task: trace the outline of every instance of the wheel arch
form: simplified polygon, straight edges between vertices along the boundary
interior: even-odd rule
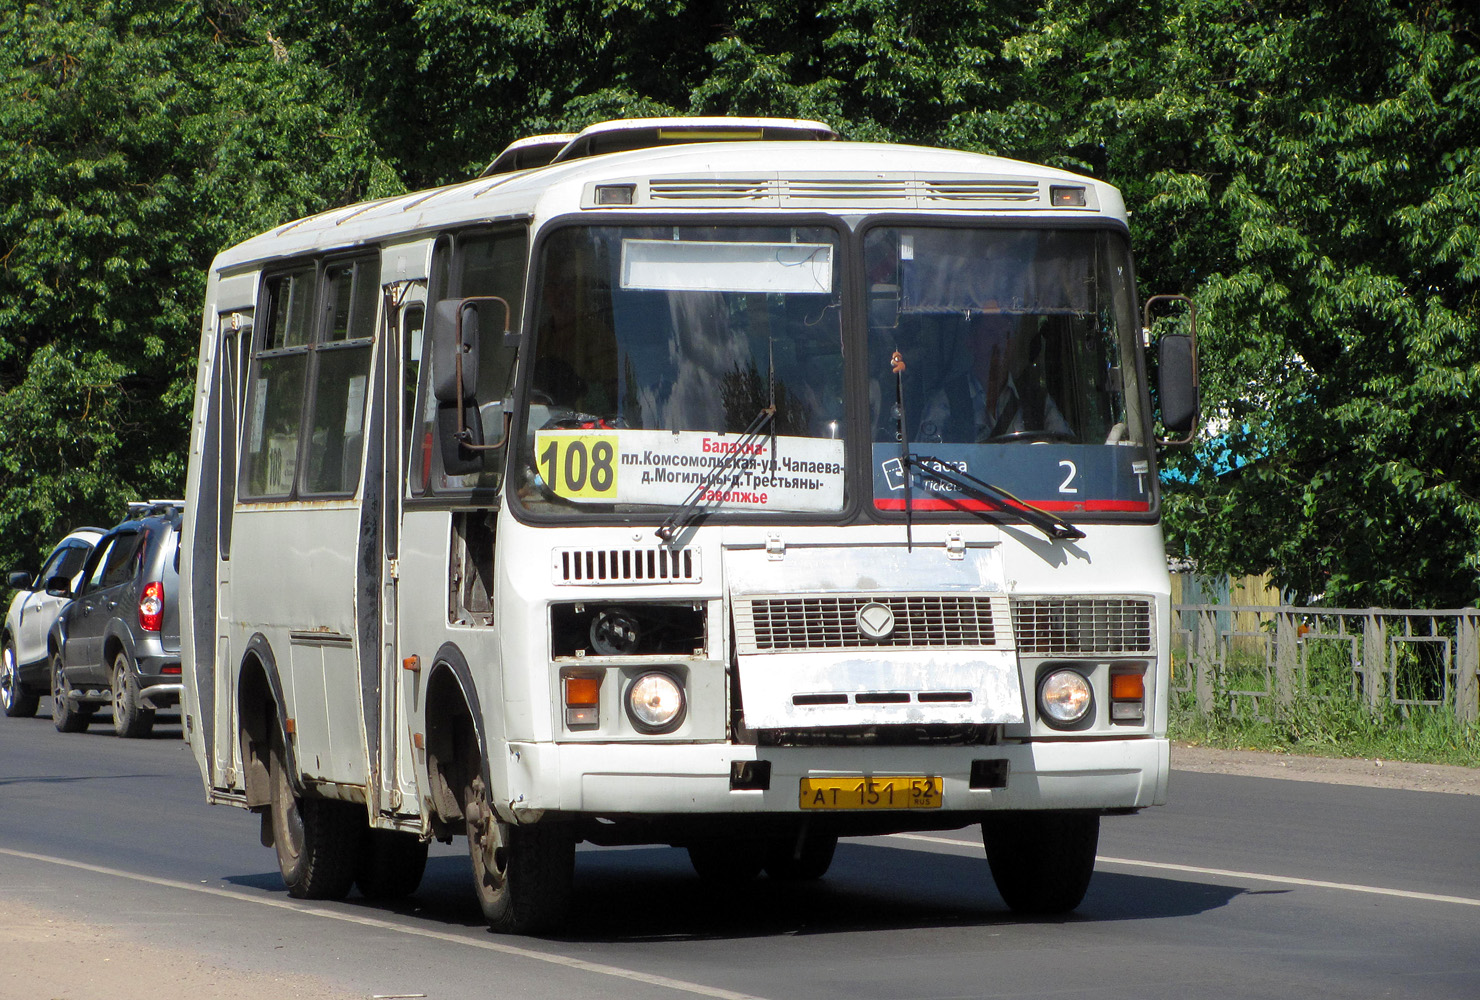
[[[486,785],[492,789],[487,734],[477,690],[466,658],[455,644],[448,642],[437,651],[427,680],[425,704],[425,720],[428,785],[434,819],[447,827],[449,832],[459,832],[463,821],[463,792],[470,751],[476,753],[480,772]]]
[[[102,652],[103,658],[102,662],[111,676],[113,661],[120,652],[124,653],[127,657],[131,666],[135,665],[134,642],[131,634],[115,620],[109,626],[105,633]]]
[[[270,644],[260,632],[248,641],[238,673],[236,689],[238,728],[244,783],[248,807],[256,811],[271,804],[271,789],[269,765],[271,740],[274,730],[287,736],[287,717],[280,675]],[[302,792],[292,739],[284,738],[285,763],[295,791]]]

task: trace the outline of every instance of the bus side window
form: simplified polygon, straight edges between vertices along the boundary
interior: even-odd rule
[[[401,352],[403,385],[402,406],[403,460],[413,495],[424,491],[426,484],[422,468],[422,450],[417,428],[416,400],[422,365],[425,323],[425,305],[414,302],[406,307],[401,318]]]
[[[265,321],[259,327],[246,404],[248,413],[238,494],[243,498],[283,498],[292,493],[296,472],[305,385],[312,336],[313,302],[318,277],[314,268],[304,268],[269,278],[266,283],[267,302]]]
[[[363,430],[368,391],[370,359],[379,299],[379,258],[369,258],[325,269],[324,312],[321,339],[316,350],[312,419],[308,432],[305,476],[301,485],[304,492],[314,494],[352,494],[358,486],[363,448]]]

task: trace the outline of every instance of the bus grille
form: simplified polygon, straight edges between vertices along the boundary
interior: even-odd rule
[[[1038,598],[1014,598],[1011,603],[1014,631],[1020,653],[1030,655],[1110,655],[1132,653],[1150,653],[1154,650],[1151,605],[1149,600],[1128,598],[1042,597]]]
[[[558,585],[596,585],[650,583],[698,583],[702,577],[698,550],[686,548],[590,549],[561,548],[553,550],[553,584]]]
[[[771,598],[752,598],[735,602],[736,641],[740,653],[818,650],[848,648],[1012,648],[1012,633],[1006,597],[941,595],[862,595]],[[885,605],[894,616],[894,631],[885,638],[874,639],[862,633],[858,619],[860,610],[873,603]]]

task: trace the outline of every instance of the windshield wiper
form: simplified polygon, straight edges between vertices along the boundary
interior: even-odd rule
[[[1003,511],[1017,514],[1052,540],[1074,540],[1086,537],[1082,530],[1058,515],[1022,500],[1003,488],[983,481],[956,468],[951,462],[933,456],[912,454],[905,455],[904,461],[906,478],[912,467],[920,470],[923,475],[953,487],[968,496],[991,504]]]
[[[732,471],[742,458],[748,457],[753,446],[766,435],[776,413],[774,404],[760,410],[735,444],[714,467],[710,474],[700,482],[686,499],[656,530],[655,534],[665,542],[671,543],[676,535],[695,517],[701,501],[723,476]],[[773,436],[772,458],[774,462],[774,437]]]

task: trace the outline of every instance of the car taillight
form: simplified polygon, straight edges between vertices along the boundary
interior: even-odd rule
[[[157,581],[146,584],[139,602],[139,623],[142,630],[150,632],[159,632],[162,626],[164,593],[162,582]]]

